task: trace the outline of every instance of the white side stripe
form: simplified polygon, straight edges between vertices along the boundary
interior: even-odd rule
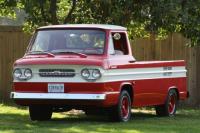
[[[136,68],[118,69],[110,69],[106,70],[99,67],[93,66],[73,65],[28,65],[26,66],[16,66],[19,68],[27,68],[27,67],[31,69],[33,73],[33,77],[29,80],[25,81],[21,81],[14,79],[14,82],[36,82],[57,83],[85,83],[89,82],[87,81],[81,77],[81,70],[85,68],[93,68],[98,69],[102,72],[102,77],[94,82],[102,83],[119,81],[132,80],[156,79],[173,78],[179,78],[186,77],[186,73],[187,71],[184,66],[163,67],[140,68]],[[73,77],[40,77],[38,73],[40,68],[41,69],[74,69],[75,71],[75,76]]]
[[[162,74],[167,72],[168,73],[179,73],[188,72],[185,70],[171,70],[169,71],[157,71],[143,72],[136,72],[122,73],[105,73],[104,76],[117,76],[128,75],[132,75],[147,74],[158,74],[162,73]]]

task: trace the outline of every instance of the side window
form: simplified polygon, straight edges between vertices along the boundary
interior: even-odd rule
[[[112,33],[113,42],[114,50],[116,55],[128,55],[128,49],[126,35],[125,33],[121,33],[116,32]]]
[[[115,54],[113,41],[112,34],[110,34],[109,37],[109,41],[108,52],[110,55],[114,55]]]

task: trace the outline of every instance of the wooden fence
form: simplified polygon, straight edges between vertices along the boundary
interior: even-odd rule
[[[200,47],[193,48],[189,48],[185,46],[188,40],[183,37],[179,34],[174,33],[170,34],[168,38],[164,40],[156,40],[153,34],[150,38],[142,39],[136,39],[133,41],[131,41],[133,53],[136,59],[139,60],[176,60],[183,59],[187,61],[188,77],[188,87],[191,96],[187,103],[191,105],[200,105],[200,82],[196,82],[200,79]],[[19,58],[22,57],[29,42],[30,36],[23,33],[20,27],[0,27],[0,98],[2,102],[9,101],[9,93],[12,88],[12,66],[14,61]]]
[[[24,53],[29,41],[30,37],[30,36],[23,33],[20,27],[2,27],[1,25],[0,30],[0,98],[2,102],[10,100],[9,99],[9,92],[11,91],[12,87],[12,70],[13,62],[17,59],[23,56]]]
[[[188,42],[189,41],[179,34],[175,33],[171,34],[170,34],[167,39],[161,40],[156,40],[155,36],[153,35],[150,36],[150,38],[143,38],[137,39],[134,41],[132,41],[132,48],[134,55],[135,57],[136,55],[137,60],[174,60],[187,59],[189,56],[189,52],[190,52],[188,47],[186,47],[186,45]]]

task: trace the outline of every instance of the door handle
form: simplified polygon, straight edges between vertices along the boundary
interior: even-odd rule
[[[130,61],[128,62],[130,63],[134,63],[136,61],[132,60]]]

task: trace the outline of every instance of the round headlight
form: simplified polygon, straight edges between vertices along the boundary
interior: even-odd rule
[[[22,76],[22,72],[21,69],[18,68],[14,70],[13,74],[14,78],[20,78]]]
[[[82,77],[86,79],[88,79],[90,75],[90,73],[88,69],[83,69],[81,72]]]
[[[24,76],[28,79],[30,79],[32,77],[32,73],[31,69],[25,69],[24,74]]]
[[[101,73],[100,70],[96,69],[95,68],[92,72],[92,77],[96,79],[100,78],[101,77]]]

